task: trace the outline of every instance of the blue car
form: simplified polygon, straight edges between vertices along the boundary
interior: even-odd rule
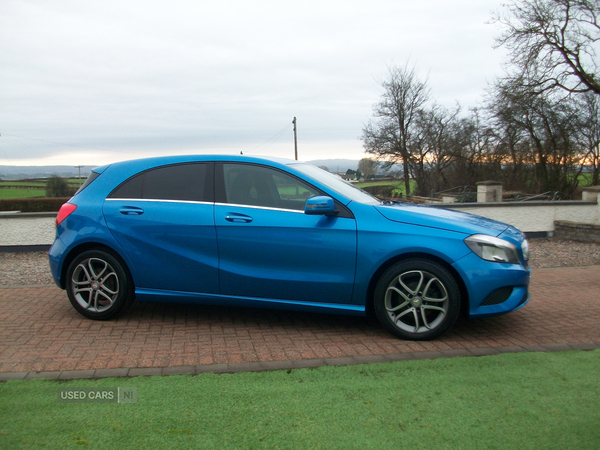
[[[159,157],[116,163],[94,169],[79,191],[60,209],[56,221],[56,239],[49,252],[50,267],[56,284],[65,290],[74,308],[85,317],[102,320],[113,317],[137,300],[141,302],[184,302],[361,315],[373,313],[385,328],[398,337],[417,341],[437,338],[452,326],[461,311],[470,317],[492,316],[518,309],[529,301],[528,245],[523,234],[514,227],[477,216],[437,208],[382,201],[327,172],[309,164],[290,160],[236,156],[202,156]]]

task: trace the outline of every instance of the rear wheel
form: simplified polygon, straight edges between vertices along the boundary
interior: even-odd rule
[[[132,304],[134,299],[133,284],[130,276],[124,264],[118,258],[103,250],[89,250],[77,256],[70,264],[66,276],[67,283],[66,288],[67,294],[71,303],[80,314],[91,319],[102,320],[109,319],[117,315],[126,307]]]
[[[442,266],[434,262],[424,259],[412,259],[395,264],[382,275],[375,289],[374,302],[374,309],[378,319],[384,327],[397,336],[409,340],[428,340],[438,337],[448,330],[456,321],[460,307],[460,296],[458,287],[452,275]]]

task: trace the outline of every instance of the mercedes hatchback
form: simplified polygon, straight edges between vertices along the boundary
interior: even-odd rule
[[[80,190],[60,209],[56,221],[56,239],[48,254],[55,284],[65,290],[74,308],[88,319],[110,319],[136,300],[143,302],[184,302],[363,315],[373,312],[384,327],[401,339],[430,340],[450,329],[461,311],[472,318],[502,314],[520,308],[529,300],[528,244],[522,233],[512,226],[472,215],[437,208],[382,201],[312,165],[296,161],[240,156],[171,156],[116,163],[94,169]]]

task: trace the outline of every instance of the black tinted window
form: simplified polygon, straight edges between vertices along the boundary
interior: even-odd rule
[[[268,207],[284,209],[303,210],[305,205],[306,199],[320,194],[315,188],[300,180],[283,172],[265,167],[246,164],[223,164],[223,171],[226,197],[228,203]]]
[[[146,171],[131,178],[114,190],[110,197],[119,198],[169,200],[192,201],[210,201],[208,193],[210,186],[207,176],[208,164],[196,163],[192,164],[170,165]]]

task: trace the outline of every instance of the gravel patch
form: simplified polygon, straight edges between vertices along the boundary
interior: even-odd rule
[[[48,259],[48,254],[45,252],[27,252],[21,253],[5,252],[0,252],[0,287],[13,286],[19,286],[42,285],[54,284],[50,271]]]
[[[569,267],[600,265],[600,244],[592,243],[586,243],[563,239],[555,238],[541,238],[529,240],[530,250],[530,264],[532,268]]]
[[[600,265],[600,244],[583,243],[557,238],[539,238],[529,240],[531,254],[530,261],[531,268],[569,267]],[[46,285],[54,285],[53,280],[51,276],[46,252],[8,253],[0,253],[0,287],[15,286]]]

